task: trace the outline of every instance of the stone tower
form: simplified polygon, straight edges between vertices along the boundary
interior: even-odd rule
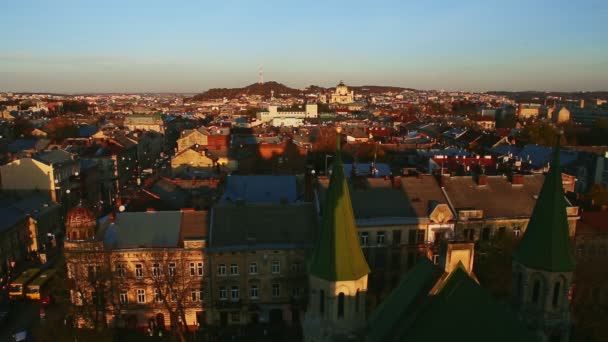
[[[365,307],[368,275],[370,271],[359,242],[348,185],[344,174],[340,151],[340,129],[338,129],[337,148],[326,198],[322,213],[321,229],[310,261],[309,284],[309,301],[303,324],[304,338],[305,342],[312,342],[355,339],[365,323]]]
[[[569,291],[571,286],[575,267],[575,259],[571,250],[565,200],[561,174],[559,138],[554,150],[550,170],[544,182],[526,231],[513,255],[512,271],[513,283],[512,296],[513,302],[521,318],[531,330],[535,331],[542,341],[553,342],[564,342],[569,340],[571,322],[570,313]]]

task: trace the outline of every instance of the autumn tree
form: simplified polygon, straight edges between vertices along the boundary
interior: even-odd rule
[[[52,119],[45,125],[44,130],[53,141],[60,142],[67,138],[74,137],[78,137],[78,127],[69,118],[61,116],[62,117],[56,117]]]

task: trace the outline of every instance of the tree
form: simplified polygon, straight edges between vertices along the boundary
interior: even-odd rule
[[[145,254],[145,260],[140,260],[146,275],[150,275],[145,280],[155,292],[153,301],[157,304],[161,305],[168,312],[171,324],[171,332],[182,342],[186,340],[189,333],[187,325],[186,314],[186,309],[191,308],[198,308],[202,307],[203,285],[202,268],[199,272],[199,266],[202,267],[202,254],[197,254],[196,261],[192,261],[190,266],[185,256],[169,250],[159,250]]]
[[[67,138],[74,137],[78,137],[78,129],[76,125],[69,118],[65,117],[55,117],[46,124],[44,128],[50,138],[57,142],[60,142]]]

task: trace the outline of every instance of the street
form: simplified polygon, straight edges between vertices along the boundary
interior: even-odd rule
[[[39,312],[40,304],[37,302],[26,300],[21,300],[17,301],[13,301],[6,305],[2,306],[3,309],[8,308],[9,313],[5,322],[1,323],[0,328],[0,341],[11,341],[14,333],[21,331],[26,331],[30,333],[32,327],[39,322]]]

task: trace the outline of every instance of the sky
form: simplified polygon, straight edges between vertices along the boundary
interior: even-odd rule
[[[71,92],[197,92],[216,87],[240,87],[256,82],[260,66],[266,81],[274,80],[299,89],[311,85],[332,86],[343,80],[350,85],[392,85],[423,89],[467,90],[529,90],[574,91],[608,90],[608,0],[489,0],[481,1],[453,0],[395,1],[287,0],[141,1],[137,0],[67,1],[4,0],[0,12],[0,91]]]

